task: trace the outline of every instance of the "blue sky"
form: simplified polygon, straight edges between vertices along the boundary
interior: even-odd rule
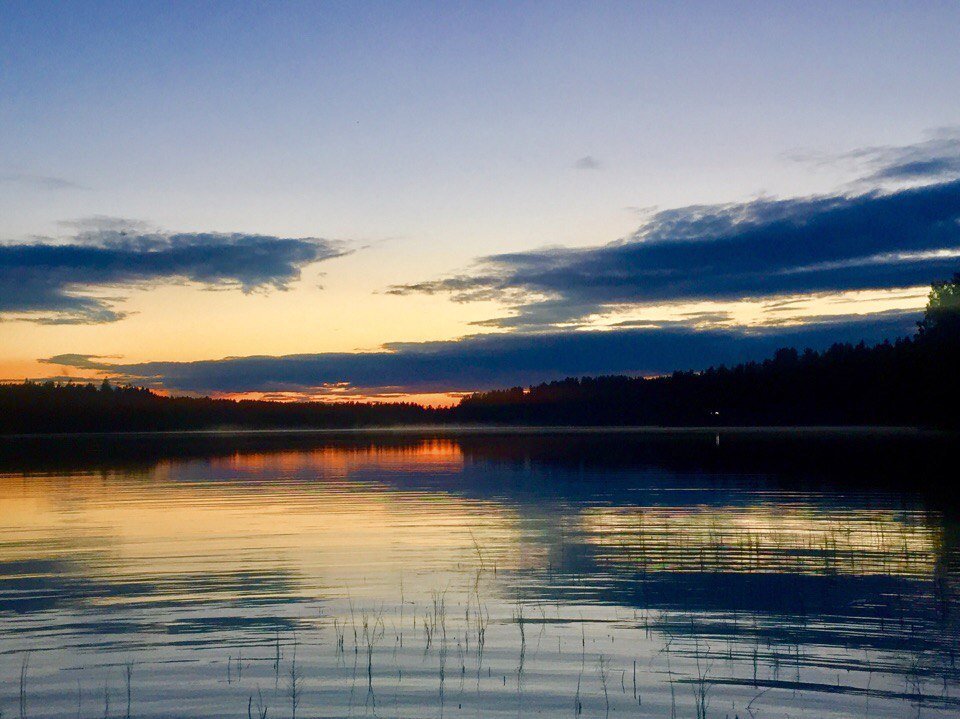
[[[921,287],[947,271],[952,255],[885,264],[885,273],[797,285],[718,287],[706,281],[696,292],[631,276],[619,291],[604,293],[594,275],[537,284],[515,270],[544,248],[577,271],[614,254],[610,243],[644,243],[671,212],[707,206],[711,217],[771,200],[809,209],[812,195],[846,203],[938,184],[949,229],[957,159],[960,6],[955,3],[336,3],[76,3],[4,2],[0,4],[0,243],[0,376],[18,378],[50,371],[39,359],[68,354],[108,356],[121,363],[207,361],[229,356],[375,352],[388,343],[452,341],[482,333],[578,332],[711,314],[736,333],[771,324],[770,302],[807,302],[793,322],[815,324],[826,312],[859,322],[869,315],[922,306]],[[951,250],[955,237],[917,226],[918,243],[850,241],[842,260],[860,267],[866,255]],[[821,236],[802,254],[808,265],[839,260]],[[630,371],[598,350],[592,371]],[[194,257],[204,243],[225,265],[212,270]],[[720,243],[714,251],[729,268],[742,250]],[[447,291],[451,278],[468,278],[474,295]],[[106,257],[124,257],[125,269],[90,270]],[[639,246],[626,252],[646,262],[653,249]],[[781,246],[775,226],[758,242]],[[705,269],[682,253],[694,278]],[[901,171],[919,157],[921,172]]]

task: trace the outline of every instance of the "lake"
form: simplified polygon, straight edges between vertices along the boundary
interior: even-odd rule
[[[956,436],[908,431],[687,431],[421,430],[388,432],[220,433],[0,439],[0,709],[5,717],[485,717],[533,715],[582,717],[946,717],[960,714],[960,526],[950,463],[956,461]]]

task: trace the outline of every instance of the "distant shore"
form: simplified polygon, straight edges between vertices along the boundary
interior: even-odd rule
[[[143,387],[50,381],[0,384],[0,435],[165,432],[420,432],[565,432],[728,433],[921,432],[925,428],[960,428],[960,277],[934,285],[926,312],[915,336],[875,345],[838,343],[824,350],[781,348],[765,360],[650,377],[617,375],[570,377],[527,387],[518,386],[465,395],[454,407],[431,407],[409,402],[348,402],[236,400],[211,397],[168,396]]]
[[[721,425],[715,426],[660,426],[496,425],[436,425],[403,425],[335,428],[221,428],[176,430],[10,433],[0,434],[0,439],[100,437],[229,436],[269,436],[273,435],[296,436],[325,436],[346,435],[355,436],[385,434],[410,435],[486,435],[611,434],[694,435],[698,434],[781,435],[955,435],[959,430],[911,426],[850,425],[754,426]]]

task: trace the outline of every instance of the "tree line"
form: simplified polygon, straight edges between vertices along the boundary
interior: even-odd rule
[[[432,408],[410,403],[314,402],[281,402],[162,396],[145,388],[49,382],[0,385],[0,433],[147,431],[243,428],[354,428],[384,426],[459,424],[728,426],[863,425],[960,426],[960,273],[950,281],[934,283],[926,310],[914,336],[872,346],[837,343],[823,351],[782,348],[764,361],[709,368],[704,371],[678,371],[663,377],[606,376],[570,378],[525,388],[521,387],[471,394],[451,408]]]
[[[572,378],[528,387],[477,393],[463,399],[451,413],[460,421],[574,425],[767,426],[829,425],[869,425],[960,426],[960,273],[950,281],[935,283],[915,336],[875,345],[837,343],[823,351],[782,348],[764,361],[709,368],[703,372],[678,371],[668,376],[649,378],[614,376]]]

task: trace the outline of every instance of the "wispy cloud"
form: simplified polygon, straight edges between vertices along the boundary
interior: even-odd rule
[[[147,230],[143,224],[107,218],[96,218],[74,224],[75,235],[68,242],[48,241],[0,244],[0,317],[52,324],[100,323],[120,320],[125,314],[116,306],[123,298],[105,297],[102,293],[136,285],[169,282],[191,282],[206,287],[235,288],[247,293],[259,290],[283,290],[300,277],[302,267],[346,253],[342,244],[318,238],[284,238],[260,234],[203,232],[175,233]]]
[[[930,133],[928,139],[918,143],[898,146],[894,145],[868,147],[849,153],[847,157],[865,164],[870,171],[864,181],[889,181],[946,180],[960,177],[960,127],[940,128]]]
[[[868,146],[841,153],[826,153],[809,150],[798,150],[785,154],[788,159],[821,167],[832,166],[844,168],[858,174],[853,186],[868,186],[945,181],[960,178],[960,126],[938,128],[928,132],[922,141],[900,145],[893,144]]]
[[[45,190],[60,190],[83,189],[82,186],[70,180],[60,177],[26,173],[9,173],[5,174],[0,174],[0,184],[11,184],[40,189]]]

